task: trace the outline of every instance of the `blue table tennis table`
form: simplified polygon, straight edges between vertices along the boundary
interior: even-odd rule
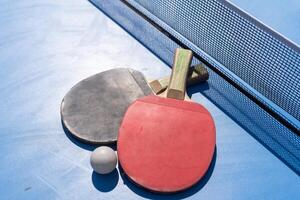
[[[102,0],[77,0],[45,1],[31,0],[15,1],[1,0],[0,5],[0,123],[0,199],[166,199],[273,199],[300,200],[300,140],[299,136],[300,118],[299,78],[300,72],[300,3],[296,0],[281,1],[235,0],[190,1]],[[127,180],[118,168],[109,175],[99,175],[93,172],[89,162],[91,151],[96,147],[84,144],[69,136],[63,130],[59,111],[62,98],[71,87],[82,79],[99,72],[118,67],[129,67],[143,72],[148,79],[155,79],[169,74],[175,48],[180,46],[192,49],[195,53],[194,64],[201,62],[207,65],[210,75],[208,82],[189,88],[188,92],[192,99],[204,105],[212,114],[216,124],[217,134],[216,152],[212,164],[204,178],[197,184],[186,191],[169,195],[154,194],[139,187]],[[275,66],[272,70],[267,66]]]

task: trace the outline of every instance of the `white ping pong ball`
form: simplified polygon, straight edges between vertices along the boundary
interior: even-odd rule
[[[90,160],[91,165],[94,171],[100,174],[107,174],[111,172],[116,168],[117,162],[117,156],[115,152],[112,148],[106,146],[102,146],[97,148],[92,152]]]

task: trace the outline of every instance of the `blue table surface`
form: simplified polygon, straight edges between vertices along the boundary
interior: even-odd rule
[[[66,135],[61,125],[59,109],[62,98],[69,89],[80,80],[96,73],[117,67],[130,67],[141,71],[149,78],[161,77],[170,73],[170,68],[90,3],[84,0],[43,1],[33,0],[12,1],[2,0],[0,4],[0,120],[0,199],[140,199],[144,198],[157,199],[178,199],[182,198],[201,199],[300,199],[300,177],[251,136],[234,121],[200,93],[193,94],[192,99],[206,106],[212,114],[216,122],[217,134],[217,154],[214,166],[209,178],[190,190],[177,194],[168,196],[150,193],[130,183],[125,177],[121,176],[119,169],[106,176],[94,174],[89,162],[91,151],[94,147],[85,145]],[[290,37],[299,42],[299,35],[295,34]]]
[[[228,0],[246,12],[274,30],[295,43],[299,46],[300,44],[300,0]]]

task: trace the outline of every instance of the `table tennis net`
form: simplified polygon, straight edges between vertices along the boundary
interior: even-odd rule
[[[294,126],[298,126],[289,119],[292,117],[300,121],[300,49],[295,45],[240,10],[226,1],[220,0],[157,0],[153,1],[143,0],[129,0],[128,2],[140,11],[160,25],[171,34],[180,40],[184,39],[188,40],[190,44],[186,43],[187,46],[198,52],[195,46],[203,51],[201,57],[205,53],[206,60],[256,98],[269,107],[275,112],[290,122]],[[261,95],[265,97],[273,103],[283,109],[280,111],[268,103],[266,99],[261,97]]]
[[[279,157],[296,171],[300,173],[300,142],[299,138],[300,122],[300,48],[296,45],[225,0],[157,0],[153,1],[143,0],[122,0],[116,1],[92,0],[90,1],[161,59],[171,66],[175,47],[184,47],[192,49],[195,56],[194,63],[203,62],[209,67],[210,76],[209,83],[210,90],[203,90],[203,94],[230,116]]]

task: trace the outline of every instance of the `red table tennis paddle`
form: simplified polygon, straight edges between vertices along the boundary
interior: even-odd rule
[[[188,69],[192,56],[192,51],[181,49],[177,49],[175,55],[172,73],[166,95],[166,98],[152,95],[140,98],[130,105],[126,112],[119,130],[118,143],[118,152],[119,162],[127,176],[133,181],[139,185],[150,190],[158,192],[177,192],[188,188],[195,184],[203,177],[209,166],[213,157],[216,142],[215,127],[214,122],[209,112],[200,104],[189,101],[184,101],[186,78]]]

